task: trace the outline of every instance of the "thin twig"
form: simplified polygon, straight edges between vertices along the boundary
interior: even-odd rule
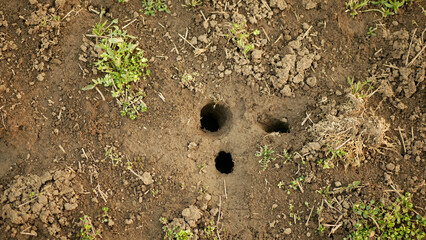
[[[141,180],[143,181],[143,180],[142,176],[141,176],[135,172],[135,171],[130,168],[127,168],[127,169]]]
[[[413,39],[417,30],[417,27],[413,32],[412,37],[410,42],[408,51],[405,64],[407,67],[408,63],[409,58],[412,45]]]
[[[426,47],[426,45],[424,46],[423,47],[419,52],[411,61],[407,66],[410,66],[420,55],[425,49]]]
[[[272,41],[270,39],[264,28],[262,26],[262,29],[269,43],[270,42]]]
[[[273,45],[277,43],[283,36],[282,33],[275,41],[273,44]]]
[[[306,118],[302,121],[301,126],[303,126],[306,122],[308,120],[313,124],[315,123],[310,119],[310,115],[312,114],[304,113],[306,114]]]
[[[100,186],[98,183],[97,188],[97,189],[99,193],[100,196],[101,194],[101,198],[106,202],[107,202],[106,197],[107,199],[107,195],[103,192],[101,191]]]
[[[311,25],[307,30],[302,37],[303,40],[306,36],[307,36],[309,32],[312,28],[314,26]]]
[[[35,197],[28,201],[19,205],[18,208],[19,208],[27,204],[32,202],[38,198],[38,196]]]
[[[221,196],[219,196],[219,209],[218,216],[216,224],[216,232],[219,239],[220,240],[219,230],[217,229],[219,229],[218,225],[219,227],[219,223],[221,214],[221,207],[222,205]]]
[[[406,149],[404,139],[402,135],[401,128],[398,128],[399,133],[401,138],[402,144],[404,151],[404,153],[406,153]]]
[[[264,1],[266,0],[261,0],[262,2],[269,11],[272,11],[270,7],[267,3],[267,2]]]
[[[225,197],[227,200],[227,193],[226,186],[226,182],[224,179],[224,191]]]
[[[308,224],[310,220],[310,218],[315,207],[312,207],[312,208],[309,215],[307,220],[305,224],[305,226],[308,226]]]
[[[133,20],[121,28],[123,29],[127,28],[127,27],[136,21],[138,19],[135,19]]]
[[[104,96],[100,90],[96,87],[95,88],[97,91],[101,96],[103,101],[105,101],[106,100]]]
[[[342,147],[348,142],[351,140],[351,137],[339,146],[335,149],[337,150],[340,149]]]
[[[202,11],[201,9],[200,12],[205,22],[208,23],[208,21],[203,12]]]

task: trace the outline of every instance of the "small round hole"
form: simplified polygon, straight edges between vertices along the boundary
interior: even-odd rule
[[[290,127],[288,122],[286,121],[275,119],[270,119],[261,125],[263,125],[264,132],[265,131],[268,133],[276,132],[281,133],[290,133]]]
[[[232,173],[234,166],[234,162],[233,162],[231,154],[223,151],[220,151],[215,160],[215,165],[217,170],[221,173],[227,174]]]
[[[216,132],[220,130],[225,124],[228,119],[228,112],[227,108],[221,105],[210,103],[203,107],[200,114],[201,129],[211,132]]]

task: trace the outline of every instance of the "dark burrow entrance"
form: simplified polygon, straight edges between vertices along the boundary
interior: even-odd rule
[[[278,119],[269,119],[261,125],[263,125],[264,132],[265,131],[268,133],[276,132],[281,133],[290,133],[290,127],[288,121],[285,119],[280,120]]]
[[[220,173],[224,173],[227,174],[232,173],[234,166],[234,162],[233,162],[231,154],[223,151],[220,151],[215,160],[215,164],[216,168]]]
[[[203,107],[200,114],[201,129],[211,132],[216,132],[220,130],[225,124],[228,120],[229,116],[229,110],[224,106],[218,104],[210,103]]]

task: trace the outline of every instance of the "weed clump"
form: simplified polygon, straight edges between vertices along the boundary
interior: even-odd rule
[[[413,205],[410,193],[406,193],[395,200],[390,206],[386,206],[382,203],[376,203],[374,200],[367,204],[365,203],[358,203],[353,206],[353,210],[359,218],[354,231],[349,235],[349,239],[380,239],[423,239],[425,236],[426,219],[420,215],[413,209]]]
[[[259,30],[255,30],[251,32],[247,31],[245,24],[245,23],[238,24],[240,23],[233,23],[230,28],[229,33],[225,35],[229,40],[236,43],[239,48],[243,51],[245,57],[246,56],[247,58],[247,53],[255,49],[254,43],[250,42],[250,38],[253,34],[253,36],[261,34]]]
[[[372,12],[372,11],[381,13],[384,18],[391,15],[397,14],[399,9],[404,6],[414,1],[415,0],[379,0],[375,1],[371,0],[350,0],[345,3],[347,8],[346,12],[350,12],[350,15],[354,17],[360,13],[358,12]]]
[[[165,0],[142,0],[142,5],[143,9],[140,10],[146,15],[155,16],[156,13],[158,12],[162,12],[171,13],[171,12],[168,8],[167,3],[166,5]]]
[[[138,48],[139,43],[132,41],[136,38],[131,36],[117,26],[118,20],[114,19],[109,25],[107,20],[102,23],[102,16],[104,12],[103,10],[100,15],[100,22],[94,26],[92,33],[99,38],[101,38],[100,42],[96,44],[96,47],[102,50],[101,59],[95,63],[96,68],[107,75],[103,77],[93,80],[93,84],[87,86],[82,90],[89,90],[94,88],[98,85],[103,85],[106,87],[111,87],[112,96],[117,99],[118,103],[122,107],[121,116],[128,116],[132,120],[136,119],[139,114],[147,110],[146,105],[143,100],[145,93],[140,90],[133,90],[131,84],[146,78],[151,73],[147,68],[147,60],[144,56],[144,51]]]
[[[389,142],[386,136],[389,126],[383,119],[376,116],[374,110],[366,107],[368,100],[374,93],[370,80],[359,82],[348,78],[348,82],[351,87],[347,89],[349,101],[346,103],[336,107],[334,103],[330,103],[328,107],[333,108],[337,111],[332,111],[326,115],[324,119],[313,125],[310,131],[320,144],[325,152],[325,159],[318,159],[318,163],[325,168],[332,168],[342,162],[346,168],[351,165],[358,166],[367,159],[365,152],[371,152],[382,153],[381,149],[385,149],[390,150],[394,149],[394,145]]]
[[[260,147],[260,151],[256,152],[256,157],[260,157],[259,164],[260,162],[261,167],[263,170],[264,172],[267,168],[268,164],[272,161],[276,159],[276,158],[271,155],[276,151],[274,151],[266,145],[264,147]]]

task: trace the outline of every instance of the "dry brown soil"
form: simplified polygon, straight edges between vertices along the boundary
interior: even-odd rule
[[[352,204],[362,201],[395,199],[397,193],[411,191],[416,212],[426,216],[425,160],[425,69],[426,65],[424,4],[420,2],[403,7],[396,15],[383,19],[374,12],[363,13],[353,19],[345,10],[345,2],[340,0],[285,0],[206,1],[194,8],[183,6],[184,1],[169,1],[170,14],[162,12],[150,17],[140,12],[141,0],[131,0],[126,3],[110,0],[0,0],[0,239],[77,239],[81,228],[80,217],[88,216],[103,239],[164,239],[160,218],[190,230],[200,239],[208,238],[203,228],[214,225],[214,236],[224,239],[342,239],[352,232],[355,221],[352,211]],[[147,58],[151,75],[140,84],[146,93],[147,111],[134,120],[120,116],[120,109],[108,88],[98,85],[98,90],[82,91],[93,79],[103,75],[92,66],[97,53],[92,50],[96,39],[90,36],[94,24],[98,22],[101,9],[106,10],[108,20],[118,18],[120,26],[136,37]],[[248,31],[259,30],[260,34],[249,38],[256,48],[246,56],[236,43],[225,37],[234,22],[245,23]],[[356,163],[349,165],[340,160],[333,168],[325,169],[317,162],[329,156],[328,144],[338,143],[350,151]],[[347,77],[361,81],[370,79],[375,92],[359,102],[352,99]],[[256,154],[265,145],[273,149],[275,159],[263,171]],[[335,189],[330,206],[320,192],[328,187]],[[362,185],[352,191],[337,191],[358,180]],[[109,222],[104,222],[102,207],[108,207]],[[183,75],[192,75],[195,81],[182,83]],[[376,36],[367,35],[370,27],[377,27]],[[282,152],[285,148],[292,156],[287,162]],[[114,154],[115,161],[105,154],[107,150]],[[325,226],[325,232],[318,231],[319,225]]]

